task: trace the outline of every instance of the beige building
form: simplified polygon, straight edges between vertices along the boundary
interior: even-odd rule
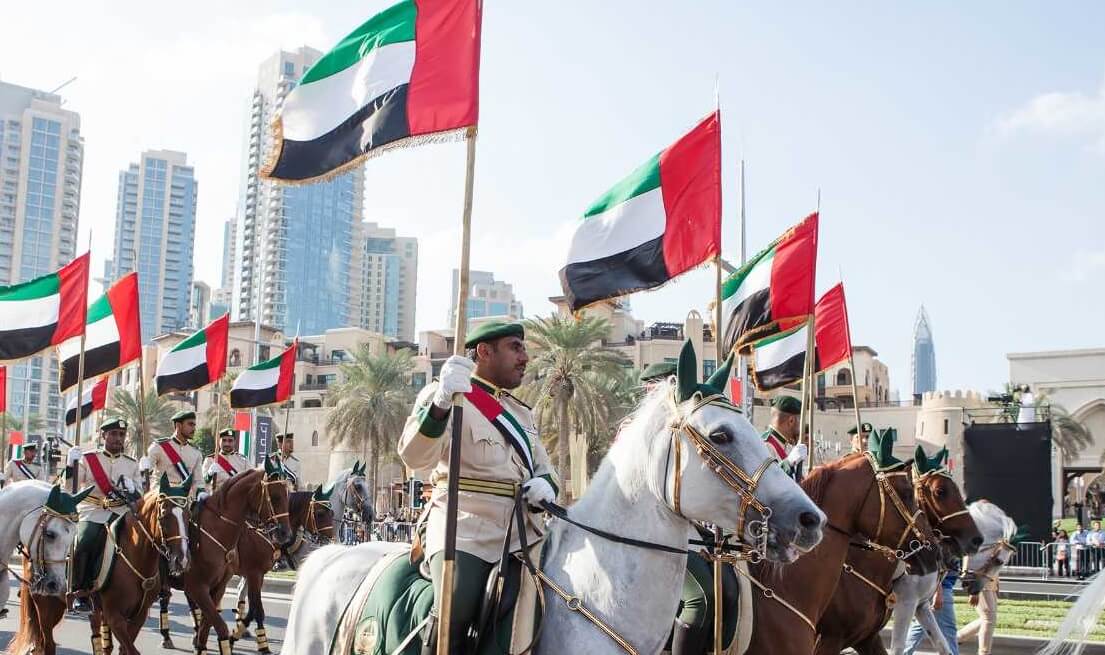
[[[502,280],[496,280],[492,272],[471,270],[469,274],[469,291],[466,316],[469,320],[492,317],[506,318],[510,320],[518,320],[524,317],[522,304],[515,297],[512,285]],[[449,325],[455,325],[457,295],[459,291],[459,280],[457,268],[452,270],[452,287],[450,311],[448,317]]]
[[[870,407],[890,405],[889,374],[888,367],[878,359],[878,352],[867,346],[853,346],[853,352],[855,381],[856,385],[855,394],[861,407]],[[845,408],[853,407],[853,377],[852,362],[846,360],[819,373],[816,379],[818,401],[824,405]]]

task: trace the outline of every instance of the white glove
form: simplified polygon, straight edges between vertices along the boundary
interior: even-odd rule
[[[138,466],[140,472],[148,472],[152,468],[150,459],[146,456],[142,456],[139,461]]]
[[[72,446],[68,451],[67,456],[67,460],[70,466],[71,465],[75,464],[81,457],[83,453],[82,449],[77,446]]]
[[[542,477],[536,477],[529,480],[523,484],[523,499],[531,508],[538,511],[542,510],[541,503],[546,502],[552,503],[555,499],[555,493],[550,483]]]
[[[806,460],[808,452],[808,446],[804,443],[797,443],[787,456],[785,460],[791,467],[796,466]]]
[[[210,496],[210,493],[205,490],[203,490],[197,493],[197,502],[201,502]]]
[[[463,356],[453,355],[446,360],[442,367],[439,380],[439,384],[433,398],[433,404],[442,409],[449,409],[452,404],[452,396],[457,393],[466,393],[472,390],[471,377],[475,368],[475,363],[470,359]]]
[[[130,479],[125,477],[120,477],[119,484],[118,486],[124,490],[125,492],[133,494],[137,493],[137,487],[134,482]]]

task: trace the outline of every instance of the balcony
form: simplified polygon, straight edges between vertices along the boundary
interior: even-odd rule
[[[303,383],[299,385],[299,391],[325,391],[329,387],[328,383],[324,382],[315,382],[311,383]]]

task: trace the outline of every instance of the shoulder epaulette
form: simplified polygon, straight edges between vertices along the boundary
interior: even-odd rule
[[[123,456],[126,459],[137,463],[137,460],[133,457],[124,453]]]
[[[503,394],[509,397],[513,400],[527,409],[532,411],[532,407],[513,394],[507,391],[503,391]]]
[[[171,437],[161,437],[163,438],[159,438],[155,439],[155,443],[162,443],[167,441],[171,439]]]

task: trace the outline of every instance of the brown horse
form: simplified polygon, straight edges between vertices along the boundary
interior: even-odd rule
[[[65,615],[66,605],[62,596],[31,594],[28,584],[21,584],[19,592],[20,604],[20,624],[5,652],[12,655],[24,655],[30,653],[37,655],[56,655],[56,643],[53,636],[53,629]],[[31,562],[25,559],[23,569],[23,579],[30,580],[32,576]]]
[[[916,541],[919,548],[927,539],[918,521],[919,516],[911,482],[903,464],[887,469],[872,453],[858,453],[814,469],[802,482],[802,487],[828,517],[827,529],[820,544],[794,562],[786,565],[764,562],[750,566],[755,619],[748,653],[784,652],[790,654],[809,654],[814,652],[817,636],[817,625],[830,602],[841,575],[851,540],[866,536],[865,546],[890,557],[905,557],[902,547]]]
[[[173,585],[184,590],[197,623],[193,644],[195,653],[205,653],[207,637],[212,626],[217,634],[220,655],[231,653],[230,633],[218,610],[227,584],[239,562],[241,537],[248,532],[246,516],[257,516],[276,543],[286,543],[291,537],[288,508],[288,487],[279,470],[266,459],[265,470],[255,469],[239,473],[222,484],[206,501],[202,509],[194,512],[191,546],[192,566],[186,574],[172,580]]]
[[[239,589],[236,611],[237,623],[232,642],[246,637],[249,624],[255,620],[257,625],[254,635],[256,639],[258,653],[270,653],[264,622],[265,616],[261,593],[265,574],[271,570],[284,553],[294,569],[314,548],[329,542],[333,538],[334,526],[334,514],[329,503],[332,486],[328,492],[323,490],[294,492],[289,497],[290,525],[296,540],[283,550],[263,533],[259,527],[252,526],[242,536],[239,546],[240,557],[237,571],[243,581]],[[245,613],[246,600],[244,592],[248,592],[249,612]]]
[[[134,642],[143,626],[150,607],[157,597],[161,582],[161,558],[165,559],[169,575],[181,575],[189,566],[189,540],[187,526],[190,522],[188,500],[191,478],[178,487],[171,486],[163,475],[158,489],[149,492],[139,500],[134,511],[117,520],[122,522],[119,541],[115,541],[112,530],[108,527],[108,539],[116,553],[117,560],[103,588],[93,596],[94,612],[90,615],[93,653],[111,653],[113,634],[119,641],[121,653],[138,655]]]
[[[884,655],[886,651],[879,633],[889,618],[893,605],[892,584],[900,573],[897,561],[892,561],[878,554],[852,548],[845,564],[845,574],[841,578],[831,603],[818,625],[820,636],[816,655],[838,655],[845,647],[852,646],[858,653]],[[943,467],[929,468],[924,452],[918,448],[913,481],[916,497],[929,523],[934,526],[943,545],[959,555],[976,552],[982,542],[982,536],[969,513],[958,486]],[[923,574],[940,566],[940,553],[934,549],[924,549],[906,561],[911,574]]]

